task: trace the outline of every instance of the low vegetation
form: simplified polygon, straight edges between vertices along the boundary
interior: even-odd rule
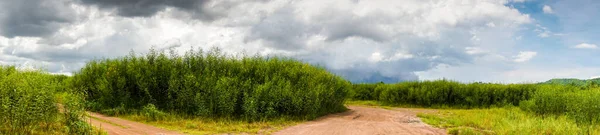
[[[187,134],[258,134],[269,134],[287,127],[298,124],[302,120],[293,120],[290,118],[275,118],[270,120],[249,122],[244,120],[227,118],[204,117],[198,116],[193,116],[179,115],[171,113],[166,113],[157,119],[153,116],[149,116],[146,114],[141,112],[139,113],[130,113],[121,115],[118,117],[147,124],[166,129],[178,131]]]
[[[446,128],[449,134],[458,135],[484,135],[497,134],[501,135],[518,134],[554,134],[558,135],[593,134],[600,134],[600,125],[581,125],[568,117],[563,115],[559,115],[546,117],[527,112],[515,107],[508,106],[501,108],[477,109],[445,109],[430,113],[423,113],[416,115],[419,117],[426,123],[437,127]]]
[[[74,88],[85,93],[89,109],[112,114],[120,114],[129,110],[143,110],[145,106],[155,108],[163,112],[205,117],[217,117],[239,119],[251,121],[274,119],[284,117],[303,119],[312,119],[327,114],[345,110],[344,103],[350,86],[349,82],[320,68],[288,58],[272,57],[267,58],[256,56],[252,57],[242,56],[236,57],[221,53],[217,48],[207,52],[190,50],[181,57],[174,52],[167,54],[152,50],[144,56],[138,56],[133,53],[125,57],[90,61],[79,72],[75,73],[73,80]],[[154,113],[147,116],[154,117]]]

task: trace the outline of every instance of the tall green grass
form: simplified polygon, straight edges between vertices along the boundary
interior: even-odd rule
[[[1,131],[5,131],[8,133],[30,133],[37,128],[48,129],[49,124],[57,120],[58,110],[53,97],[52,92],[50,78],[39,72],[32,71],[20,72],[19,73],[15,67],[0,67],[0,119],[3,123],[0,127],[2,127]]]
[[[87,96],[88,106],[91,110],[110,112],[123,112],[129,109],[138,110],[150,104],[162,111],[198,116],[239,118],[252,121],[282,117],[293,117],[310,119],[327,114],[344,110],[343,103],[346,97],[350,86],[349,82],[320,68],[288,58],[253,56],[255,57],[240,56],[236,57],[222,53],[217,48],[207,52],[190,50],[182,56],[178,55],[174,52],[168,54],[152,50],[144,56],[139,56],[133,53],[125,57],[90,61],[79,72],[75,73],[73,80],[74,88],[84,92]]]
[[[382,91],[376,91],[376,88],[382,85],[386,85],[383,83],[370,84],[364,83],[360,83],[358,84],[353,84],[351,89],[350,91],[349,98],[353,100],[378,100],[380,95],[380,92]]]
[[[524,110],[530,111],[545,116],[556,116],[565,115],[573,119],[577,122],[581,124],[592,125],[600,125],[600,89],[593,89],[581,90],[576,88],[570,87],[565,87],[555,86],[553,87],[543,87],[544,90],[536,93],[531,100],[524,101],[520,107]]]
[[[0,134],[64,134],[68,133],[73,134],[88,134],[93,132],[92,128],[82,121],[80,116],[83,112],[83,108],[72,107],[70,104],[82,102],[80,101],[68,100],[63,102],[67,106],[63,109],[67,112],[63,114],[59,112],[58,102],[56,96],[58,91],[64,91],[60,85],[63,84],[62,78],[37,70],[21,71],[13,66],[0,66],[0,120],[2,123],[0,126]],[[68,99],[76,97],[67,94],[66,98]],[[71,116],[76,114],[80,115],[75,117]],[[74,125],[69,123],[76,123],[79,125]]]

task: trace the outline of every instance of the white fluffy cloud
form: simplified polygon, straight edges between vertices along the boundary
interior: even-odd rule
[[[543,9],[543,12],[547,14],[551,14],[554,13],[554,12],[550,6],[546,5],[544,5],[542,11]]]
[[[583,43],[573,46],[573,48],[582,49],[597,49],[598,47],[598,46],[594,44]]]
[[[37,37],[0,37],[1,64],[37,63],[47,67],[52,72],[66,72],[75,71],[83,65],[85,61],[96,58],[124,56],[131,50],[143,53],[153,46],[158,49],[172,48],[181,51],[194,47],[209,48],[213,46],[222,48],[225,52],[234,53],[243,51],[268,55],[284,55],[327,67],[328,69],[353,81],[383,81],[390,82],[419,79],[415,72],[423,72],[433,70],[441,65],[454,66],[482,63],[479,61],[507,61],[502,57],[511,57],[506,52],[514,52],[514,33],[520,29],[521,25],[530,23],[532,19],[528,15],[506,5],[510,1],[452,0],[423,1],[419,0],[390,1],[384,0],[350,0],[344,1],[292,0],[255,1],[226,0],[208,2],[202,9],[196,10],[160,3],[161,10],[144,10],[144,13],[131,11],[118,7],[114,10],[109,10],[110,4],[100,3],[77,3],[73,5],[76,15],[85,17],[56,30],[51,36]],[[528,60],[535,56],[536,52],[522,52],[514,61],[520,62]],[[210,19],[202,18],[204,12],[209,13]]]
[[[555,33],[551,31],[546,27],[539,25],[541,24],[536,24],[535,27],[534,32],[537,32],[538,33],[538,37],[545,38],[552,36],[563,36],[567,34],[562,33]]]
[[[523,52],[518,52],[520,53],[513,58],[515,58],[514,61],[517,62],[525,62],[530,60],[536,56],[537,54],[537,52],[529,51],[521,51]]]

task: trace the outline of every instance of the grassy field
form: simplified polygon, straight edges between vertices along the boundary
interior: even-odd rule
[[[476,109],[444,109],[434,113],[422,113],[418,115],[424,122],[437,127],[446,128],[449,134],[467,135],[490,134],[499,134],[530,135],[540,134],[573,135],[600,134],[600,126],[596,125],[579,125],[573,120],[564,115],[560,116],[549,116],[545,117],[523,111],[516,107],[506,107],[504,108]]]

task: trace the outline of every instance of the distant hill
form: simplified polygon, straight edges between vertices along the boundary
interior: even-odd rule
[[[600,78],[588,79],[587,80],[575,79],[563,78],[565,79],[552,79],[545,82],[540,83],[543,84],[554,84],[569,85],[573,85],[583,87],[585,87],[592,84],[599,85],[600,85]]]

